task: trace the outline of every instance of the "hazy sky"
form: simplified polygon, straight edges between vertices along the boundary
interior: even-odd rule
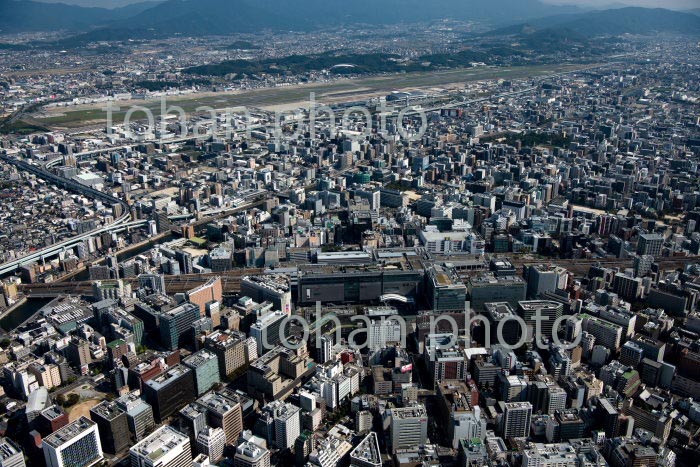
[[[618,6],[625,5],[635,5],[647,7],[657,7],[679,9],[685,9],[700,8],[700,0],[541,0],[547,3],[560,4],[572,4],[584,6],[603,7],[614,5]],[[136,3],[143,0],[39,0],[42,1],[56,3],[58,2],[86,6],[95,6],[111,8],[123,6],[132,3]]]
[[[654,8],[660,8],[687,9],[700,8],[700,0],[542,0],[548,3],[559,4],[573,4],[582,6],[603,7],[611,5],[633,5]]]

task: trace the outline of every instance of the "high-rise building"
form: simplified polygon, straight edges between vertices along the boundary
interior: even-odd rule
[[[246,336],[242,332],[229,330],[221,331],[217,330],[207,336],[205,340],[205,347],[213,352],[217,356],[219,371],[221,378],[225,378],[246,365],[246,353],[245,346]]]
[[[513,402],[509,403],[504,403],[502,432],[505,439],[510,438],[517,438],[528,437],[530,430],[530,426],[532,414],[532,405],[528,402]]]
[[[155,422],[152,407],[141,398],[139,391],[133,391],[122,396],[116,401],[118,406],[126,413],[129,430],[134,441],[139,441],[144,438],[146,433],[150,431],[155,426]]]
[[[628,341],[621,347],[619,361],[624,365],[629,366],[636,369],[644,358],[644,352],[641,346],[639,346],[636,342],[632,341]]]
[[[146,288],[158,293],[165,295],[166,291],[164,275],[160,274],[142,274],[138,276],[139,284],[140,289]]]
[[[563,304],[555,301],[538,300],[522,301],[518,303],[519,313],[527,325],[528,331],[528,337],[537,338],[539,342],[549,342],[553,339],[554,331],[553,327],[556,320],[562,316],[563,312]],[[540,336],[536,335],[538,326],[540,331]],[[539,319],[539,325],[536,323]]]
[[[447,379],[464,380],[466,375],[466,357],[464,351],[455,345],[447,347],[454,337],[452,334],[429,334],[426,338],[424,350],[424,354],[425,358],[428,363],[428,370],[434,382]]]
[[[159,316],[159,326],[161,343],[166,349],[173,350],[178,349],[191,335],[191,327],[193,323],[201,317],[199,309],[195,304],[186,302],[176,307],[161,313]]]
[[[405,324],[402,320],[389,316],[371,320],[367,334],[367,347],[371,350],[375,350],[383,348],[392,343],[401,343],[405,338]]]
[[[584,331],[592,335],[595,339],[595,344],[603,346],[610,349],[617,350],[620,346],[623,330],[621,326],[614,324],[602,319],[585,314],[579,315],[583,319],[583,323],[582,327]]]
[[[103,453],[98,431],[97,425],[89,419],[83,416],[43,439],[42,446],[47,467],[85,467],[95,464],[103,459]]]
[[[324,364],[332,359],[332,355],[331,355],[334,343],[335,338],[334,333],[326,333],[321,336],[320,341],[320,345],[317,351],[316,359],[318,364]]]
[[[468,298],[472,309],[477,313],[481,312],[485,303],[494,302],[506,302],[513,308],[517,307],[518,303],[526,298],[526,283],[521,277],[514,275],[499,275],[489,272],[470,276],[467,281]]]
[[[660,256],[661,254],[664,241],[664,237],[658,234],[654,233],[648,233],[639,235],[639,239],[637,247],[637,254],[640,255]]]
[[[499,386],[501,391],[500,400],[507,402],[514,402],[525,401],[527,398],[527,390],[528,384],[526,379],[520,376],[514,374],[500,373],[498,376]]]
[[[215,273],[227,271],[233,268],[232,254],[231,250],[221,247],[212,249],[209,253],[209,259],[211,271]]]
[[[393,452],[403,448],[412,448],[418,446],[426,445],[427,435],[428,416],[424,405],[418,404],[416,405],[400,408],[393,408],[389,410],[390,424],[390,432],[391,448]]]
[[[8,438],[0,438],[0,467],[26,467],[23,451]]]
[[[565,390],[561,387],[556,384],[548,385],[547,396],[547,402],[546,413],[551,414],[555,413],[557,411],[561,411],[566,408],[567,394]]]
[[[192,370],[194,374],[195,384],[197,396],[204,394],[220,381],[218,360],[215,354],[205,349],[203,349],[187,357],[183,360],[183,364]]]
[[[616,273],[613,279],[612,290],[622,298],[629,301],[634,301],[640,297],[643,287],[643,282],[641,277],[631,277],[624,273]]]
[[[537,298],[548,292],[554,292],[558,289],[565,289],[567,284],[568,275],[565,269],[558,267],[551,267],[547,265],[533,265],[525,268],[525,279],[527,282],[527,294],[528,298]]]
[[[556,442],[567,441],[571,439],[579,439],[583,437],[586,425],[580,416],[578,410],[574,409],[558,410],[554,412],[554,416],[550,417],[547,422],[546,431],[546,437],[549,442]]]
[[[41,434],[45,436],[56,431],[69,423],[69,419],[68,415],[59,405],[51,405],[42,410],[40,415],[36,422],[37,428]]]
[[[217,462],[223,455],[226,444],[226,436],[222,428],[217,428],[207,427],[199,432],[196,438],[196,449],[198,453],[207,455],[212,462]]]
[[[191,467],[193,461],[190,441],[188,437],[169,426],[163,426],[132,447],[130,450],[130,455],[131,467]]]
[[[643,277],[651,270],[654,263],[654,257],[650,255],[635,256],[633,263],[634,277]]]
[[[446,268],[438,265],[435,265],[426,271],[426,298],[432,309],[438,311],[451,310],[455,310],[459,311],[464,310],[466,298],[466,286],[453,269]]]
[[[523,333],[521,326],[517,319],[518,318],[509,303],[505,302],[489,302],[484,304],[484,315],[488,321],[490,329],[487,330],[489,339],[489,346],[495,344],[504,344],[513,347],[517,345],[520,341]],[[502,341],[499,340],[499,325],[500,327],[500,338]],[[484,342],[486,343],[486,335],[484,335]]]
[[[207,427],[206,409],[195,402],[189,404],[182,408],[179,412],[180,419],[179,428],[182,433],[189,435],[192,446],[196,444],[196,439],[200,431],[201,431]]]
[[[366,433],[372,429],[373,419],[372,413],[367,410],[360,410],[355,415],[355,429],[358,434],[362,434]]]
[[[104,450],[109,453],[116,454],[120,452],[129,445],[131,439],[126,412],[120,408],[116,402],[104,401],[90,409],[90,418],[97,424],[101,442]]]
[[[603,428],[607,439],[618,436],[619,426],[619,413],[607,399],[601,399],[598,400],[596,412],[596,417],[599,423]]]
[[[263,406],[263,413],[267,415],[272,421],[273,444],[279,449],[287,449],[292,447],[295,441],[301,432],[301,409],[293,404],[279,400],[275,400]]]
[[[458,448],[460,439],[484,439],[486,435],[486,420],[481,417],[481,410],[478,404],[473,404],[473,399],[469,388],[465,382],[454,380],[447,380],[438,382],[437,391],[438,397],[436,419],[447,420],[446,435],[453,448]]]
[[[266,448],[248,441],[241,443],[236,447],[236,453],[234,457],[234,467],[270,467],[270,453]]]
[[[291,309],[292,301],[290,280],[288,276],[280,274],[269,274],[261,276],[244,276],[241,280],[241,295],[248,296],[258,303],[267,301],[272,303],[274,310],[278,310],[288,315],[291,313]]]
[[[196,396],[196,392],[194,380],[194,374],[192,370],[179,364],[172,367],[165,372],[158,376],[145,382],[143,386],[143,395],[145,400],[152,406],[154,415],[157,421],[161,421],[173,414],[182,406],[194,400]]]
[[[205,316],[206,308],[206,304],[213,301],[221,302],[223,295],[222,283],[220,277],[213,277],[206,283],[189,291],[185,294],[188,301],[198,306],[202,317]]]
[[[221,393],[208,393],[197,400],[197,404],[205,409],[207,413],[207,422],[209,426],[222,428],[225,434],[227,443],[231,444],[235,443],[243,429],[242,410],[239,401],[233,399]]]
[[[251,327],[249,335],[254,338],[257,344],[257,354],[261,356],[281,342],[280,333],[283,332],[282,326],[285,322],[287,315],[279,310],[260,317]]]

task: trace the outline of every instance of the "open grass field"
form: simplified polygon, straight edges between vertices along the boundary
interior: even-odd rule
[[[457,69],[434,72],[422,72],[377,76],[353,79],[344,79],[326,83],[314,83],[272,88],[214,93],[202,93],[194,95],[168,97],[167,101],[168,105],[178,105],[189,113],[196,112],[198,107],[206,106],[216,109],[234,108],[244,106],[251,109],[273,109],[280,105],[286,108],[297,106],[303,106],[309,102],[310,93],[314,93],[316,101],[324,103],[347,102],[387,94],[393,91],[412,90],[439,87],[446,88],[462,86],[468,82],[493,79],[506,79],[533,78],[550,74],[570,71],[595,66],[578,64],[552,64],[514,67]],[[105,103],[47,110],[33,115],[29,122],[54,129],[75,128],[86,125],[104,124],[106,120]],[[122,110],[113,114],[115,124],[122,121],[129,107],[136,105],[150,109],[156,117],[160,114],[161,104],[160,100],[115,102]],[[133,113],[133,119],[144,118],[142,113]]]
[[[70,422],[74,421],[78,419],[83,416],[90,418],[90,409],[94,407],[100,403],[100,400],[96,399],[91,399],[80,402],[73,406],[68,408],[67,411]]]

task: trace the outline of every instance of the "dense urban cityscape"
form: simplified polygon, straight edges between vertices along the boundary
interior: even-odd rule
[[[694,0],[657,5],[631,0],[608,7],[599,2],[408,0],[314,2],[191,0],[44,3],[22,0],[0,1],[0,466],[263,467],[698,467],[700,456],[700,7]]]

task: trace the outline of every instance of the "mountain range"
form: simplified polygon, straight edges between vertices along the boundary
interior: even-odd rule
[[[617,9],[601,10],[572,14],[559,15],[540,18],[494,30],[485,35],[498,36],[513,34],[522,34],[526,36],[536,31],[557,29],[565,30],[584,37],[591,37],[601,35],[637,34],[646,35],[656,33],[663,33],[700,34],[700,17],[691,13],[674,11],[659,8],[651,9],[636,7],[627,7]]]
[[[562,28],[590,37],[599,34],[670,32],[700,33],[700,17],[693,14],[660,9],[630,8],[596,11],[583,11],[576,7],[551,5],[538,0],[252,0],[173,0],[142,2],[115,9],[91,8],[55,3],[41,3],[29,0],[0,0],[0,33],[35,31],[66,31],[76,36],[69,44],[75,45],[93,40],[164,37],[176,35],[218,35],[265,30],[312,30],[334,28],[361,23],[373,25],[423,22],[447,18],[466,21],[477,21],[497,28],[495,34],[515,34],[529,29]]]
[[[156,6],[159,2],[155,1],[148,1],[137,3],[114,9],[96,8],[90,8],[59,3],[48,3],[20,0],[0,0],[0,33],[10,33],[44,31],[68,31],[77,32],[89,30],[102,25],[136,16],[143,12]]]
[[[577,7],[548,5],[539,0],[297,0],[166,0],[158,3],[146,2],[115,9],[89,8],[57,3],[46,4],[28,0],[0,0],[0,32],[63,30],[71,32],[86,32],[91,29],[102,27],[121,29],[149,28],[163,35],[184,34],[229,34],[239,32],[253,32],[262,29],[285,30],[305,30],[336,27],[355,23],[382,24],[411,23],[445,18],[480,21],[495,25],[503,25],[553,14],[569,13],[579,11]]]

